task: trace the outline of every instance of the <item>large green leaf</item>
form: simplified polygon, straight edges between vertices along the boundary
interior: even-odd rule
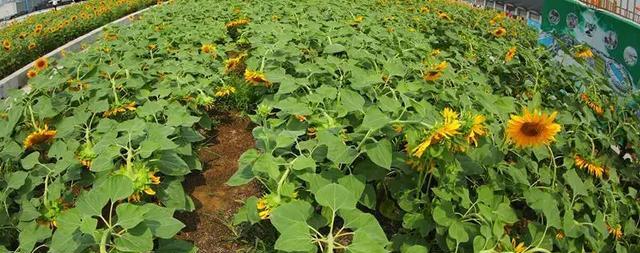
[[[313,209],[308,202],[297,200],[282,205],[273,210],[271,214],[271,219],[272,223],[280,233],[275,245],[275,249],[289,252],[294,251],[299,251],[308,252],[315,251],[316,247],[312,240],[310,229],[306,222],[310,217]]]
[[[319,204],[323,206],[330,207],[334,211],[355,209],[359,198],[354,197],[354,194],[350,192],[347,188],[339,184],[332,183],[324,186],[317,191],[315,195],[316,200]]]
[[[116,224],[126,229],[130,229],[136,226],[143,221],[145,215],[149,210],[137,205],[132,204],[128,203],[121,203],[116,208],[117,220]]]
[[[118,237],[114,241],[114,245],[117,250],[124,252],[150,252],[153,248],[153,237],[150,229],[145,226],[139,226],[129,230],[125,233]]]
[[[374,143],[368,144],[364,147],[368,156],[374,163],[383,168],[390,169],[392,162],[392,152],[393,152],[391,144],[388,139],[384,139]]]

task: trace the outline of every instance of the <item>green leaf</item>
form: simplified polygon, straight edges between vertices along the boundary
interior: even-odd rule
[[[24,158],[21,160],[21,164],[24,169],[29,170],[33,168],[39,161],[40,153],[36,151],[28,155]]]
[[[375,143],[368,144],[365,146],[365,150],[368,156],[374,163],[383,168],[390,169],[392,162],[392,146],[389,140],[384,139]]]
[[[144,219],[143,223],[151,230],[152,234],[156,237],[167,239],[173,238],[181,229],[185,227],[185,226],[182,222],[175,218],[173,218],[174,210],[170,208],[162,207],[154,204],[148,203],[141,208],[146,210],[143,216]]]
[[[52,231],[46,226],[42,226],[34,222],[28,222],[26,223],[20,223],[19,226],[20,232],[18,237],[19,245],[19,250],[16,252],[31,252],[33,249],[35,244],[46,239],[50,237]]]
[[[101,189],[95,188],[90,191],[82,193],[78,199],[76,206],[77,210],[84,215],[95,216],[93,215],[98,215],[102,214],[102,209],[106,204],[109,199],[109,193]]]
[[[378,106],[371,106],[373,107],[369,107],[365,114],[362,124],[360,127],[365,129],[369,131],[373,131],[381,128],[387,125],[390,120],[387,115],[381,112],[377,107]]]
[[[153,252],[158,253],[197,253],[198,249],[193,243],[182,240],[172,239],[159,239],[158,241],[159,247]]]
[[[518,221],[518,217],[514,211],[511,207],[509,203],[505,202],[499,204],[497,209],[493,212],[497,215],[498,219],[506,223],[511,224],[512,224]]]
[[[114,240],[115,248],[120,251],[125,252],[150,252],[153,248],[153,237],[150,229],[145,226],[139,226],[129,230],[127,232],[118,237]]]
[[[467,232],[465,231],[463,222],[457,221],[453,222],[449,228],[449,236],[453,239],[460,243],[469,241],[469,236]]]
[[[567,183],[569,184],[575,195],[581,195],[586,196],[588,195],[585,184],[583,182],[575,171],[570,169],[563,176]]]
[[[256,149],[249,149],[243,153],[240,157],[238,162],[239,164],[238,169],[235,173],[226,183],[227,185],[232,186],[236,186],[243,185],[251,181],[254,177],[253,171],[252,169],[253,165],[256,160],[260,155]]]
[[[134,189],[133,181],[129,177],[122,175],[113,175],[108,178],[103,184],[99,186],[99,189],[104,191],[113,202],[126,198],[132,194]]]
[[[260,221],[261,220],[258,214],[257,208],[257,204],[258,200],[255,196],[251,196],[245,200],[244,204],[235,214],[233,220],[233,225],[238,225],[244,222],[248,222],[252,225]]]
[[[328,45],[323,49],[324,53],[331,54],[342,52],[346,51],[345,45],[344,47],[343,45],[336,43]]]
[[[126,229],[130,229],[136,226],[143,221],[143,217],[148,210],[140,206],[128,203],[122,203],[116,207],[116,212],[118,219],[116,224]]]
[[[315,172],[316,167],[316,163],[314,159],[311,158],[304,155],[302,155],[295,158],[295,159],[292,163],[292,169],[295,170],[299,170],[310,169]]]
[[[319,204],[323,206],[330,207],[334,211],[343,210],[348,210],[356,208],[356,205],[359,198],[355,198],[353,193],[351,193],[348,189],[341,185],[333,183],[321,187],[316,193],[315,196],[316,200]]]
[[[148,134],[145,140],[140,143],[140,149],[139,153],[142,158],[148,158],[154,151],[159,150],[169,150],[174,149],[179,146],[167,137],[175,131],[175,128],[159,125],[161,124],[149,124]]]
[[[523,194],[529,206],[535,210],[543,213],[546,219],[548,225],[557,228],[561,228],[560,215],[558,208],[558,203],[556,199],[550,193],[541,191],[540,189],[535,188],[531,188]]]
[[[181,176],[190,173],[190,169],[187,163],[174,151],[168,150],[156,152],[156,158],[159,159],[153,162],[159,169],[163,174],[174,176]]]
[[[7,181],[7,189],[18,189],[24,185],[25,181],[25,180],[29,174],[27,172],[23,171],[17,171],[9,174]]]
[[[310,229],[306,221],[311,215],[313,210],[310,204],[304,201],[297,200],[293,200],[274,209],[271,215],[271,222],[281,234],[274,245],[275,249],[289,252],[294,251],[312,252],[316,250],[316,247],[312,240]]]
[[[360,199],[365,188],[364,177],[362,176],[347,175],[338,179],[338,183],[342,186],[343,186],[353,195],[355,199],[360,200]]]
[[[404,76],[405,74],[405,67],[401,60],[398,58],[392,58],[387,61],[384,65],[385,70],[388,72],[390,76]]]
[[[346,110],[350,112],[353,111],[362,111],[365,101],[363,97],[358,93],[349,89],[340,89],[340,100],[342,105]]]
[[[88,247],[96,243],[93,238],[90,234],[84,233],[78,230],[75,230],[69,233],[63,230],[56,230],[52,237],[50,247],[50,252],[55,253],[62,253],[75,252],[79,253],[84,251]]]

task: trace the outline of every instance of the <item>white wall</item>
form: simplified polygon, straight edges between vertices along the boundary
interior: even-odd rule
[[[15,2],[12,2],[8,3],[2,3],[0,6],[0,19],[13,15],[17,13],[17,7]]]

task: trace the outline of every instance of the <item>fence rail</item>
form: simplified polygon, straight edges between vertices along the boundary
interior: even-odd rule
[[[619,15],[635,22],[640,23],[640,0],[579,0],[595,8],[603,9]]]

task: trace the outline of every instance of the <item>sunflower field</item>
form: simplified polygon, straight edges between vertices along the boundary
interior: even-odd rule
[[[151,0],[89,0],[83,3],[72,5],[59,10],[54,10],[30,16],[24,20],[10,24],[5,27],[0,28],[0,41],[2,45],[0,52],[0,80],[45,54],[90,31],[133,12],[156,3]]]
[[[628,105],[632,101],[608,88],[606,79],[582,66],[565,66],[537,42],[537,33],[520,20],[451,0],[221,1],[175,0],[149,11],[129,27],[108,27],[103,38],[83,51],[56,60],[40,58],[36,63],[28,94],[17,90],[0,103],[0,207],[0,252],[196,252],[200,246],[178,238],[185,225],[175,214],[193,211],[197,207],[185,189],[184,178],[204,170],[197,152],[217,126],[216,115],[224,111],[239,111],[251,119],[255,146],[240,156],[237,172],[226,183],[232,186],[259,183],[264,193],[246,199],[229,226],[235,227],[251,252],[517,252],[640,252],[640,177],[640,121]],[[578,62],[584,63],[592,57],[587,48],[577,47],[574,53]]]

